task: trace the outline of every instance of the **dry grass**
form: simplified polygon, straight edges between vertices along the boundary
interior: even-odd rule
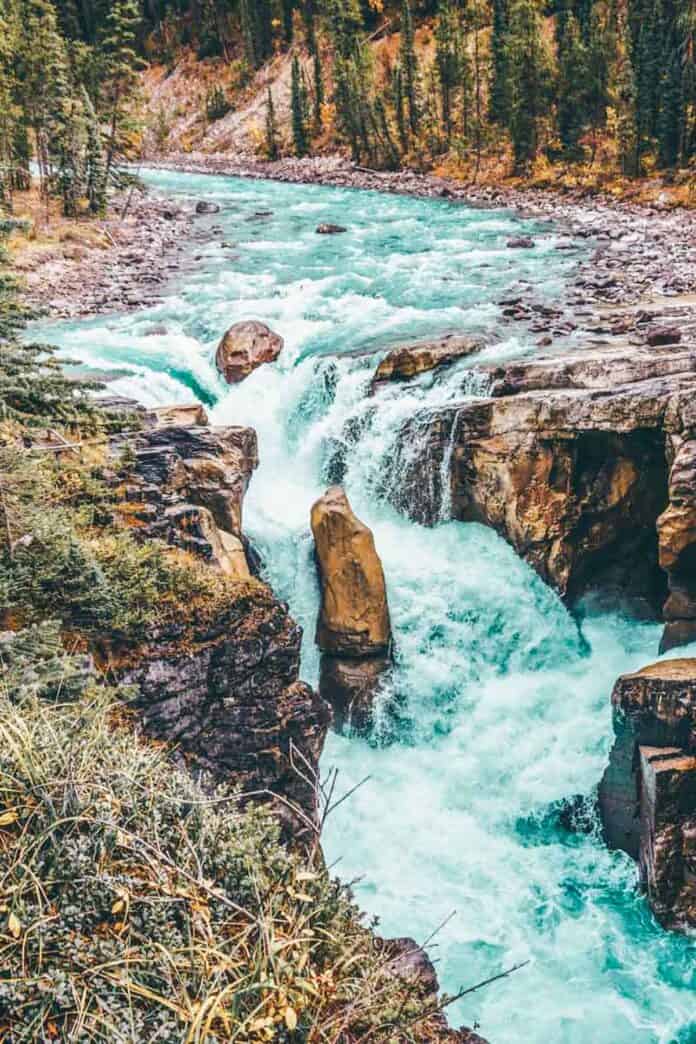
[[[119,712],[118,693],[100,688],[87,676],[80,695],[56,682],[56,662],[71,679],[67,661],[53,649],[50,661],[32,649],[25,676],[3,649],[6,679],[0,702],[0,1040],[19,1042],[46,1040],[117,1042],[281,1042],[436,1041],[443,1030],[432,998],[395,976],[393,962],[361,919],[346,887],[330,879],[319,860],[288,852],[278,842],[276,823],[266,811],[240,809],[231,790],[204,788],[170,763],[166,751],[133,735],[131,718]]]

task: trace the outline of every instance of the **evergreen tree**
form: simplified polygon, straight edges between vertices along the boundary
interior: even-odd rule
[[[83,103],[85,115],[87,146],[86,144],[86,194],[90,212],[101,217],[105,216],[107,205],[107,173],[101,133],[97,116],[88,93],[83,89]]]
[[[559,136],[565,151],[572,156],[577,154],[579,141],[587,122],[587,109],[586,100],[589,84],[589,77],[586,46],[583,41],[579,26],[572,9],[571,0],[563,0],[557,21],[557,51],[558,61],[557,104]]]
[[[294,0],[282,0],[283,30],[283,35],[284,43],[288,46],[292,45],[294,30],[294,24],[293,20],[294,10]]]
[[[304,84],[304,78],[297,55],[294,55],[292,60],[291,75],[291,108],[293,141],[295,153],[300,158],[308,153],[308,141],[306,111],[306,88]]]
[[[596,156],[598,130],[606,125],[607,110],[609,103],[610,69],[616,62],[616,34],[609,5],[596,2],[592,7],[589,18],[586,47],[586,63],[585,67],[587,84],[584,100],[587,112],[587,119],[592,132],[592,162]]]
[[[633,71],[635,90],[636,156],[634,167],[637,173],[642,172],[644,155],[651,150],[656,134],[659,105],[659,88],[664,57],[663,40],[663,15],[662,0],[628,0],[628,8],[630,36],[630,54]]]
[[[512,0],[506,50],[510,89],[510,106],[509,125],[514,151],[515,170],[519,173],[524,173],[538,155],[540,122],[548,107],[550,78],[550,59],[543,40],[540,12],[536,0]]]
[[[436,51],[435,56],[440,89],[442,122],[444,134],[444,144],[449,145],[452,133],[453,113],[457,90],[460,86],[463,51],[458,13],[451,5],[449,0],[441,0],[435,32]]]
[[[493,0],[493,10],[491,44],[491,58],[492,72],[489,90],[489,117],[491,122],[503,125],[508,123],[510,112],[510,88],[508,64],[508,33],[510,0]]]
[[[272,161],[276,160],[279,154],[277,129],[274,105],[270,85],[267,91],[266,122],[266,148],[267,158]]]
[[[618,58],[615,76],[617,119],[617,149],[622,172],[630,176],[636,176],[638,172],[638,160],[639,156],[638,143],[639,138],[636,117],[636,93],[635,78],[630,54],[627,49]]]
[[[400,56],[403,78],[404,92],[408,116],[408,124],[411,135],[415,137],[418,133],[419,121],[418,88],[418,64],[415,49],[415,39],[410,4],[409,0],[402,0]]]
[[[128,151],[126,135],[131,126],[131,109],[137,85],[138,73],[143,64],[136,51],[136,35],[140,19],[136,0],[115,0],[110,4],[100,45],[103,73],[102,96],[109,129],[106,146],[106,164],[107,174],[111,172],[114,162]]]
[[[394,67],[392,82],[392,88],[393,102],[399,140],[402,153],[407,153],[409,145],[409,138],[407,121],[405,107],[405,100],[402,71],[399,63]]]
[[[314,88],[313,107],[313,126],[314,134],[318,135],[322,129],[324,97],[324,90],[321,59],[317,48],[313,55],[313,84]]]

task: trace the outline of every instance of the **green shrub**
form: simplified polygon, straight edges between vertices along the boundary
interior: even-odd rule
[[[206,115],[209,122],[214,122],[224,117],[231,110],[231,106],[222,87],[216,84],[208,93],[206,97]]]

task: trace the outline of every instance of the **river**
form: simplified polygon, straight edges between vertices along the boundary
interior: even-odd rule
[[[592,795],[611,746],[610,690],[617,675],[655,660],[660,627],[614,615],[587,614],[579,626],[556,597],[492,530],[448,521],[445,502],[440,525],[428,530],[398,515],[385,499],[389,483],[398,482],[392,447],[401,422],[416,411],[486,392],[472,360],[367,400],[364,392],[381,352],[397,341],[457,330],[486,335],[486,361],[529,353],[534,343],[501,322],[500,298],[529,282],[553,301],[589,247],[558,251],[555,229],[502,210],[473,210],[454,203],[364,192],[157,171],[144,176],[154,188],[189,201],[202,197],[220,203],[221,211],[199,224],[210,232],[191,246],[193,265],[157,306],[123,315],[41,325],[37,332],[89,367],[118,376],[110,388],[153,406],[201,399],[214,423],[250,424],[259,434],[261,462],[245,502],[245,529],[263,556],[267,578],[304,627],[303,677],[316,684],[319,663],[313,640],[318,598],[309,527],[309,507],[325,488],[337,449],[345,456],[346,488],[356,513],[372,527],[385,570],[396,645],[396,669],[371,738],[329,735],[322,769],[339,768],[339,790],[371,777],[327,822],[324,853],[386,935],[410,935],[422,943],[445,921],[428,947],[444,989],[454,993],[516,963],[528,962],[522,970],[453,1006],[451,1023],[478,1023],[491,1044],[695,1044],[695,943],[661,931],[635,887],[636,867],[626,855],[607,852],[595,831],[571,835],[560,828],[554,802],[575,794]],[[286,339],[278,363],[260,368],[236,388],[225,387],[213,366],[216,343],[229,324],[245,318],[262,319]],[[509,250],[508,237],[532,234],[535,250]],[[342,235],[316,235],[320,221],[346,225]],[[345,443],[346,422],[357,436]]]

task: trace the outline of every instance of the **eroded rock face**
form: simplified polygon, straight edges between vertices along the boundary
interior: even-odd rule
[[[134,528],[148,538],[156,537],[198,554],[231,575],[249,576],[242,542],[242,504],[251,476],[258,463],[257,442],[254,429],[232,426],[210,428],[199,422],[208,420],[200,407],[172,407],[143,414],[141,431],[127,435],[115,435],[110,442],[110,453],[114,471],[111,481],[120,496],[120,510]]]
[[[174,744],[192,763],[209,771],[216,778],[235,778],[243,792],[260,801],[270,800],[296,840],[311,834],[307,826],[284,801],[292,802],[309,817],[315,816],[315,792],[305,781],[308,764],[316,769],[330,719],[329,706],[307,685],[299,680],[301,630],[289,616],[287,606],[279,602],[265,585],[253,580],[239,587],[239,593],[214,625],[191,627],[190,623],[146,636],[129,663],[112,651],[113,665],[120,680],[139,686],[138,706],[147,732]],[[303,777],[294,770],[295,763],[302,769]]]
[[[333,707],[333,724],[337,731],[351,730],[361,734],[369,733],[373,722],[373,708],[375,696],[391,670],[391,659],[386,656],[360,657],[338,657],[325,654],[321,656],[319,694]]]
[[[481,349],[482,341],[468,336],[450,335],[437,340],[399,346],[388,353],[378,366],[370,386],[370,394],[374,393],[387,382],[409,380],[421,373],[448,366],[460,359],[470,356]]]
[[[381,563],[376,551],[372,532],[354,514],[344,490],[334,485],[311,508],[311,526],[315,542],[322,592],[322,603],[317,629],[317,643],[322,651],[333,655],[353,657],[384,655],[388,652],[391,640],[391,631],[384,575]]]
[[[605,838],[610,846],[622,849],[639,862],[641,879],[657,917],[667,926],[679,928],[696,927],[696,659],[664,661],[618,678],[612,694],[615,741],[599,790],[599,803]]]
[[[271,330],[266,324],[256,321],[244,321],[235,324],[229,328],[221,340],[216,353],[216,366],[228,384],[238,383],[262,364],[276,361],[283,347],[283,338]]]
[[[417,415],[402,428],[394,469],[399,480],[391,497],[396,505],[423,523],[434,524],[447,501],[453,518],[490,524],[552,585],[570,601],[595,587],[656,616],[667,595],[667,573],[673,595],[665,613],[675,642],[696,633],[692,621],[696,615],[696,499],[693,495],[696,453],[696,346],[657,348],[624,345],[620,348],[599,348],[480,369],[489,382],[489,397]]]
[[[670,438],[672,461],[669,477],[669,505],[657,521],[660,564],[667,574],[669,582],[669,596],[664,607],[665,629],[661,646],[661,652],[696,640],[696,429],[687,427]]]
[[[309,823],[315,815],[315,792],[306,777],[316,769],[330,719],[330,708],[310,687],[299,680],[301,630],[267,586],[251,578],[242,523],[243,498],[257,461],[256,435],[252,429],[232,426],[210,428],[199,407],[179,407],[149,412],[117,399],[110,408],[125,415],[132,406],[139,415],[140,429],[113,437],[110,443],[111,482],[118,496],[116,509],[143,539],[158,538],[200,557],[233,579],[228,602],[212,622],[202,613],[143,635],[137,647],[121,648],[111,635],[100,648],[101,661],[119,680],[139,686],[138,707],[148,733],[176,745],[189,763],[219,778],[234,778],[253,799],[273,802],[294,841],[312,836]]]
[[[383,940],[383,945],[389,961],[387,967],[388,973],[411,984],[413,990],[426,997],[432,997],[433,1003],[438,999],[439,985],[435,967],[425,951],[411,938],[404,937]],[[435,1030],[437,1037],[433,1038],[433,1044],[488,1044],[485,1040],[472,1030],[464,1027],[457,1030],[449,1028],[444,1014],[440,1014],[438,1018],[439,1028]]]

